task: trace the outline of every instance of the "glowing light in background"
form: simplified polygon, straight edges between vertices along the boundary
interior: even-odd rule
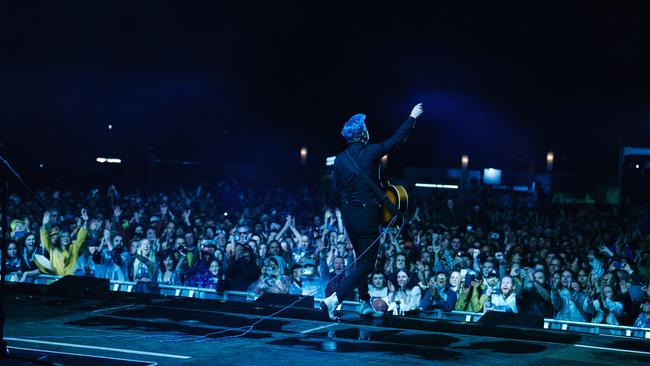
[[[432,188],[451,189],[458,189],[458,185],[437,184],[425,183],[415,183],[416,188],[417,187],[424,188]]]
[[[109,158],[99,157],[95,160],[99,163],[114,163],[118,164],[122,162],[121,159],[115,158]]]
[[[333,166],[335,162],[336,158],[336,156],[326,157],[326,166]]]
[[[467,169],[468,167],[469,159],[468,155],[462,155],[461,160],[461,164],[463,169]]]
[[[305,164],[306,162],[307,157],[308,153],[307,147],[302,147],[300,151],[300,154],[301,164]]]
[[[487,168],[485,169],[484,170],[484,175],[483,180],[485,184],[500,184],[501,178],[501,170],[492,168]]]
[[[549,151],[546,156],[547,168],[549,171],[553,169],[554,157],[554,153],[551,151]]]

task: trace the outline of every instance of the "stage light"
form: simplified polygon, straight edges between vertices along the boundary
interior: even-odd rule
[[[302,147],[300,151],[301,164],[305,164],[306,162],[308,152],[307,147]]]
[[[109,124],[108,127],[109,130],[112,130],[112,124]]]
[[[121,163],[121,159],[115,158],[109,158],[99,157],[95,160],[99,163],[117,163],[117,164]]]
[[[469,159],[468,155],[462,155],[461,160],[461,164],[463,169],[467,169],[468,167]]]
[[[333,166],[335,162],[336,158],[336,156],[326,157],[326,166]]]
[[[554,157],[554,153],[551,151],[549,151],[546,156],[547,168],[549,171],[553,169]]]
[[[641,165],[637,164],[635,165],[636,169],[639,169],[640,166]]]
[[[416,188],[417,187],[424,188],[431,188],[450,189],[458,189],[458,185],[439,184],[425,183],[415,183]]]
[[[484,170],[484,175],[483,180],[485,184],[491,184],[496,185],[500,184],[501,178],[501,170],[492,168],[487,168],[485,169]]]
[[[41,163],[40,165],[39,163],[39,168],[43,168],[44,166],[45,165]]]

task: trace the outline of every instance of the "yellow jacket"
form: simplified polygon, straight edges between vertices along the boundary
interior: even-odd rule
[[[80,250],[88,235],[88,231],[86,227],[82,226],[78,232],[75,240],[65,248],[61,249],[61,248],[52,244],[50,236],[49,230],[45,228],[41,228],[40,232],[41,242],[43,246],[50,254],[50,258],[51,270],[41,264],[37,261],[36,263],[40,270],[47,274],[51,274],[60,276],[71,275],[74,273]]]

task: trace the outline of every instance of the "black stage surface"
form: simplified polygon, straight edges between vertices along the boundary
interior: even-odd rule
[[[112,292],[94,295],[87,293],[53,293],[45,286],[9,285],[6,297],[6,315],[5,334],[12,355],[22,358],[34,357],[30,350],[51,352],[39,354],[40,364],[93,365],[313,365],[357,364],[372,365],[460,364],[501,365],[650,365],[650,341],[613,336],[602,336],[510,327],[447,322],[436,320],[399,317],[376,320],[360,320],[355,314],[347,314],[343,323],[324,322],[319,310],[292,308],[261,322],[243,336],[239,337],[247,328],[237,331],[230,329],[248,326],[263,316],[276,312],[280,308],[246,303],[150,296]],[[8,365],[25,365],[25,361],[15,359],[1,362]],[[75,354],[95,358],[76,358]]]

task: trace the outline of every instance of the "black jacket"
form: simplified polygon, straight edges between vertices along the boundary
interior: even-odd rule
[[[388,139],[376,144],[365,144],[358,142],[350,143],[346,149],[355,160],[359,166],[362,173],[369,177],[372,181],[378,184],[379,180],[378,168],[381,157],[394,150],[401,142],[405,141],[414,126],[415,118],[409,117]],[[380,205],[380,200],[366,184],[363,179],[356,179],[354,174],[347,165],[346,159],[344,151],[337,155],[334,166],[334,187],[341,197],[341,201],[355,205],[367,204],[376,205]]]

